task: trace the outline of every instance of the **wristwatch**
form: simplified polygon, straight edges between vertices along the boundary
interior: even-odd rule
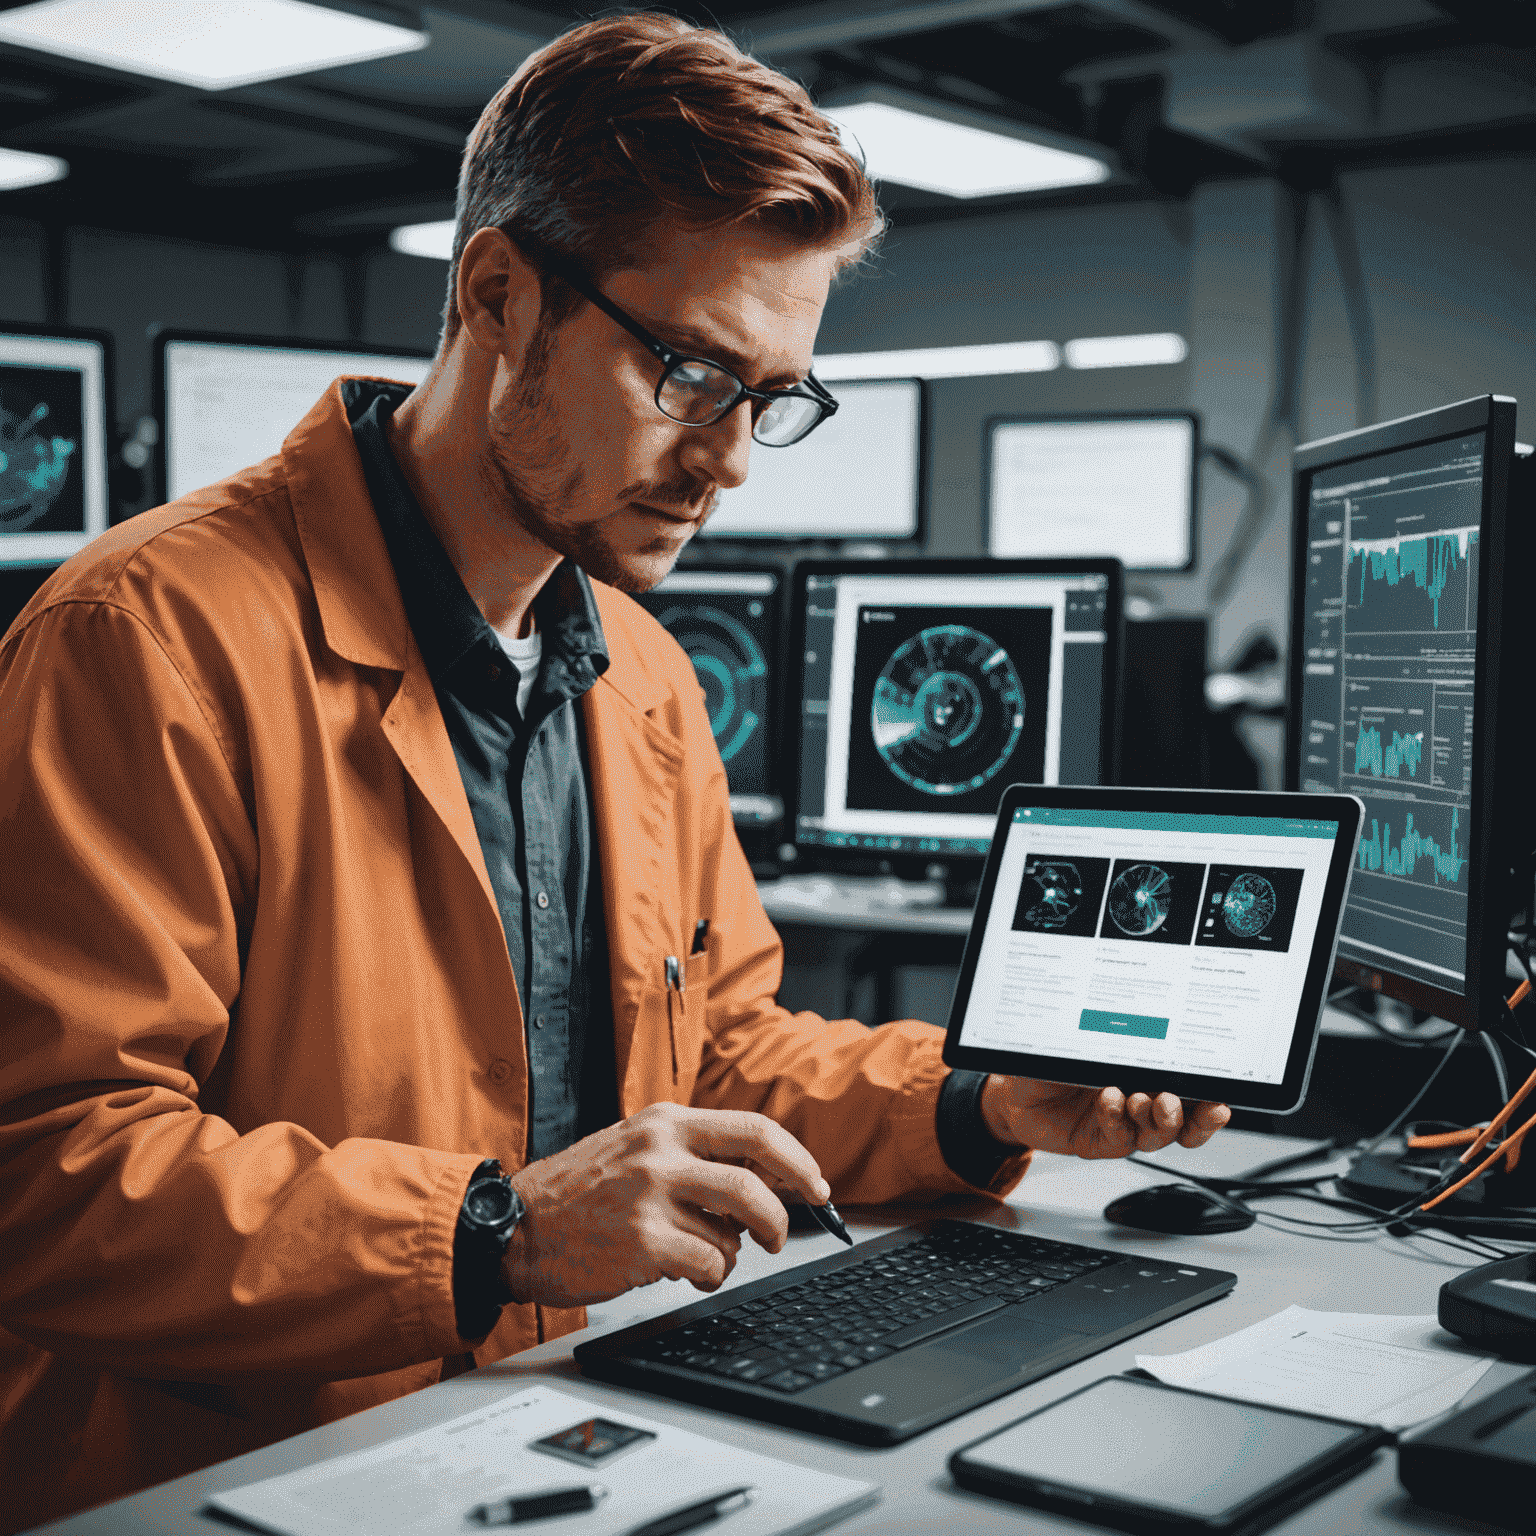
[[[507,1246],[526,1208],[496,1159],[486,1159],[479,1164],[470,1178],[457,1223],[454,1247],[454,1288],[461,1335],[475,1338],[489,1332],[503,1305],[512,1299],[501,1274],[501,1262]]]

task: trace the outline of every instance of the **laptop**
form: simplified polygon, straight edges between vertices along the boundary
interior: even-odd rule
[[[1359,830],[1359,801],[1342,797],[1175,791],[1057,789],[1014,785],[1004,796],[955,995],[945,1059],[1005,1072],[1012,1063],[1050,1064],[1052,1081],[1162,1087],[1201,1097],[1210,1082],[1241,1088],[1243,1100],[1282,1110],[1300,1104]],[[587,1376],[863,1444],[891,1445],[1225,1295],[1237,1284],[1230,1271],[1066,1242],[989,1221],[927,1220],[578,1345],[573,1356]],[[1106,961],[1133,954],[1163,972],[1157,1027],[1106,1029],[1103,1017],[1132,1010],[1086,1006],[1060,1018],[1018,1007],[1019,987],[1000,985],[1003,971],[1058,963],[1077,975],[1101,952]],[[1208,967],[1223,954],[1227,969],[1260,974],[1266,987],[1283,989],[1263,1027],[1273,1037],[1261,1051],[1248,1033],[1241,1051],[1212,1059]],[[1179,994],[1180,966],[1202,976]]]

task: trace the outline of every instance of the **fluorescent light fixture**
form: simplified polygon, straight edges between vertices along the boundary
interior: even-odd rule
[[[42,0],[0,13],[0,42],[208,90],[220,90],[408,52],[424,47],[429,39],[420,29],[333,9],[304,0],[153,0]]]
[[[62,179],[68,175],[69,167],[65,160],[53,156],[0,147],[0,191],[18,190]]]
[[[400,226],[391,231],[388,242],[391,249],[405,255],[447,261],[451,259],[455,225],[454,220],[441,220]]]
[[[1109,178],[1112,168],[1104,156],[1085,152],[1028,127],[888,88],[866,86],[854,100],[835,100],[820,110],[854,140],[871,177],[961,199],[1096,184]]]
[[[1060,350],[1051,340],[824,355],[814,359],[815,374],[823,380],[913,377],[932,379],[1051,371],[1060,366]]]
[[[1183,361],[1189,351],[1184,337],[1174,333],[1149,333],[1136,335],[1081,338],[1068,341],[1065,346],[1065,359],[1068,366],[1075,369],[1085,369],[1172,364]]]

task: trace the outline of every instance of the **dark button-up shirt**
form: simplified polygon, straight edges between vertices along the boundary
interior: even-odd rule
[[[462,778],[505,934],[523,1012],[530,1083],[527,1157],[544,1158],[617,1117],[611,1004],[598,855],[592,822],[583,730],[578,701],[609,663],[599,615],[585,574],[567,562],[535,597],[533,609],[544,651],[525,717],[517,709],[519,672],[468,592],[411,491],[387,442],[386,419],[408,392],[404,387],[352,384],[349,411],[367,483],[396,572],[408,620],[432,680]]]

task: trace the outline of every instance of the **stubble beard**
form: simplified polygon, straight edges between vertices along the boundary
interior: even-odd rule
[[[605,532],[603,519],[586,523],[563,519],[558,514],[573,505],[585,479],[581,466],[575,462],[545,387],[555,328],[541,321],[525,356],[523,367],[507,407],[490,415],[487,452],[482,470],[519,526],[547,547],[579,566],[592,578],[626,592],[643,592],[655,586],[666,574],[681,548],[661,539],[627,552],[619,550]],[[689,506],[688,489],[673,486],[647,496],[655,504]],[[665,568],[636,569],[636,556],[671,554]],[[713,489],[697,526],[702,526],[718,504],[718,489]],[[620,493],[620,502],[647,489],[637,484]],[[537,465],[542,483],[535,485],[528,474]]]

